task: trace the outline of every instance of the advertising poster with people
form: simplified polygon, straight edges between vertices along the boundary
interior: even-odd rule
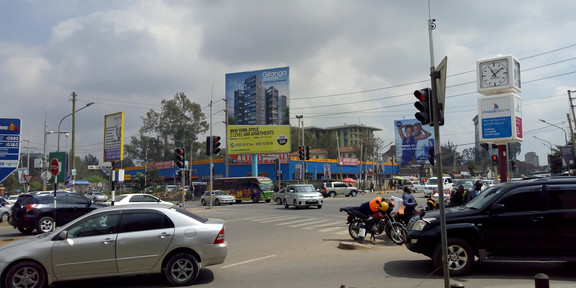
[[[434,147],[435,138],[433,127],[426,125],[422,125],[417,119],[406,119],[402,120],[394,120],[395,130],[396,162],[402,165],[407,165],[428,164],[429,148]]]

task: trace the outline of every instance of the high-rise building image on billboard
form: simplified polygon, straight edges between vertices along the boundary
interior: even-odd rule
[[[289,85],[289,67],[284,67],[265,70],[226,74],[226,97],[229,103],[228,114],[229,124],[234,125],[289,125],[289,109],[288,105]]]

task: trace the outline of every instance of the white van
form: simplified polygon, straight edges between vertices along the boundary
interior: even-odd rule
[[[436,177],[432,177],[427,180],[427,181],[424,186],[424,196],[428,196],[432,195],[433,191],[438,188],[438,178]],[[443,178],[443,187],[444,191],[449,190],[447,191],[451,191],[453,187],[453,181],[451,177],[445,176]]]

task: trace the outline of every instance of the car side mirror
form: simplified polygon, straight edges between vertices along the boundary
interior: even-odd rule
[[[492,214],[498,214],[504,212],[505,208],[505,205],[500,203],[498,203],[490,206],[489,211]]]
[[[68,237],[68,231],[66,230],[61,231],[58,235],[58,240],[66,240]]]

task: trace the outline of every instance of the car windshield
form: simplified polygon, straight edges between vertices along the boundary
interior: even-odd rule
[[[294,192],[297,193],[301,193],[316,192],[316,191],[314,187],[310,185],[311,186],[299,186],[295,187]]]
[[[497,195],[503,191],[502,187],[496,186],[492,186],[477,196],[472,199],[471,201],[466,204],[466,207],[471,208],[477,209],[481,209],[483,207],[495,197],[497,197]]]
[[[427,183],[429,185],[437,185],[438,183],[437,179],[429,179]]]
[[[268,191],[273,190],[274,186],[272,182],[271,181],[268,181],[264,182],[260,182],[259,184],[260,188],[264,191]]]

